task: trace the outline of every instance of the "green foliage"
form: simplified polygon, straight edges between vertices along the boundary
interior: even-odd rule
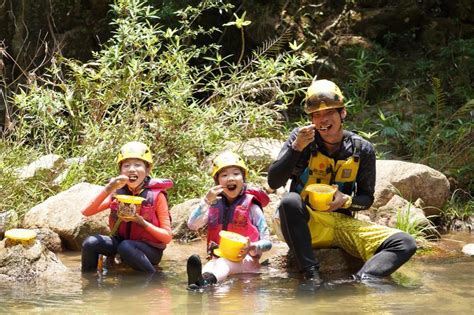
[[[433,59],[422,57],[417,60],[415,69],[408,61],[405,69],[403,63],[398,66],[396,75],[414,78],[404,81],[397,81],[392,92],[384,95],[377,91],[378,85],[383,84],[385,70],[395,70],[388,67],[386,61],[387,57],[380,47],[376,47],[372,51],[358,50],[356,57],[348,59],[350,82],[345,86],[344,91],[349,100],[348,108],[349,112],[348,126],[352,129],[361,130],[374,135],[371,140],[376,144],[379,156],[390,158],[403,159],[428,165],[456,179],[460,187],[471,191],[474,187],[473,132],[474,94],[471,84],[474,55],[474,40],[458,40],[441,49]],[[389,91],[386,86],[383,91]]]
[[[88,158],[84,164],[74,167],[59,189],[63,190],[80,181],[102,184],[118,172],[114,161],[118,148],[127,141],[138,140],[150,144],[156,163],[153,171],[155,176],[173,178],[175,187],[169,196],[172,204],[187,198],[199,196],[211,184],[205,160],[215,152],[221,150],[228,141],[239,141],[258,136],[278,136],[282,121],[280,112],[291,101],[301,85],[306,85],[311,78],[301,69],[315,59],[311,54],[281,52],[272,56],[257,51],[252,56],[252,62],[244,65],[230,63],[227,56],[220,56],[220,47],[214,44],[198,45],[197,37],[206,37],[221,31],[214,27],[206,28],[198,24],[200,16],[209,10],[225,12],[232,6],[217,0],[200,1],[196,6],[189,6],[175,13],[176,27],[165,28],[159,21],[160,12],[138,0],[116,0],[112,6],[115,30],[113,36],[94,57],[91,61],[84,63],[58,56],[54,58],[48,72],[25,86],[13,97],[17,111],[14,115],[16,127],[7,139],[2,140],[2,146],[9,148],[0,153],[0,160],[8,159],[6,152],[15,145],[14,158],[27,164],[44,153],[56,153],[66,158],[80,156]],[[36,183],[27,187],[10,172],[0,180],[7,198],[3,198],[0,208],[28,207],[55,193]],[[28,199],[28,205],[21,204],[23,199]]]
[[[460,189],[456,189],[452,195],[450,199],[441,212],[441,220],[443,225],[447,226],[448,230],[451,230],[456,220],[459,220],[467,223],[472,225],[471,218],[474,214],[474,197],[467,192]]]
[[[16,167],[18,167],[19,161],[28,161],[39,156],[35,150],[23,147],[22,145],[12,144],[8,144],[2,141],[0,144],[0,197],[1,202],[0,212],[9,211],[15,212],[21,217],[31,208],[39,202],[43,201],[46,197],[57,192],[47,184],[44,178],[38,178],[33,181],[24,181],[19,179],[19,174]]]
[[[403,211],[401,209],[397,210],[396,220],[396,224],[395,228],[407,233],[414,237],[418,244],[422,245],[424,247],[429,247],[428,240],[434,236],[432,235],[440,235],[437,231],[435,226],[429,221],[420,222],[410,216],[410,211],[412,204],[410,203],[407,209]]]
[[[352,114],[358,114],[365,110],[368,106],[369,100],[368,96],[370,91],[381,78],[382,69],[387,65],[379,49],[373,52],[365,49],[359,49],[357,53],[357,58],[349,58],[351,69],[349,83],[345,86],[351,101],[347,106],[349,110]]]

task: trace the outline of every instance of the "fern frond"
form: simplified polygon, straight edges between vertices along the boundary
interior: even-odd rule
[[[470,100],[460,108],[456,110],[452,117],[455,118],[460,118],[466,115],[470,115],[473,116],[474,114],[474,99],[472,99]]]
[[[291,41],[292,37],[292,33],[288,28],[283,34],[276,38],[265,41],[261,47],[257,48],[256,52],[257,56],[268,55],[277,55],[284,47],[286,45]]]
[[[245,68],[251,64],[260,57],[266,55],[271,55],[275,56],[279,54],[283,50],[284,46],[290,42],[292,38],[292,31],[289,27],[279,37],[272,39],[266,40],[261,46],[254,50],[252,56],[247,58],[245,62],[243,63],[242,68]]]
[[[444,109],[446,104],[446,95],[442,88],[441,84],[441,80],[439,78],[433,77],[432,80],[433,93],[435,97],[436,121],[439,122],[440,115]]]

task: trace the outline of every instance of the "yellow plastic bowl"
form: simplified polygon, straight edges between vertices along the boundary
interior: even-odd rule
[[[37,235],[35,231],[28,229],[11,229],[7,231],[6,231],[4,235],[6,239],[13,241],[13,244],[20,243],[24,245],[31,244],[33,244],[36,239]]]
[[[322,184],[311,184],[306,187],[305,191],[307,192],[310,206],[314,209],[320,211],[327,211],[329,208],[329,203],[332,202],[334,195],[338,188],[330,185]]]
[[[137,209],[145,199],[145,198],[139,196],[121,195],[116,195],[115,197],[119,203],[118,214],[119,218],[132,218],[136,215]]]
[[[145,200],[143,197],[126,195],[116,195],[115,198],[120,202],[126,204],[134,204],[139,205]]]
[[[219,248],[215,249],[214,248],[214,252],[217,256],[225,258],[231,261],[237,262],[241,261],[244,257],[238,257],[240,251],[247,243],[247,238],[237,233],[226,231],[219,232],[220,240]]]

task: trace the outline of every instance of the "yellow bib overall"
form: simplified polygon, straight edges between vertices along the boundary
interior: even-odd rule
[[[316,211],[307,203],[307,209],[310,215],[308,223],[310,231],[313,247],[317,248],[340,247],[353,256],[367,260],[372,256],[383,241],[390,236],[400,231],[388,227],[358,220],[341,213]],[[331,184],[336,183],[340,187],[347,185],[354,185],[359,167],[359,157],[354,155],[345,160],[335,161],[319,152],[310,158],[308,166],[309,170],[308,179],[304,187],[308,185],[316,183]],[[301,195],[303,200],[307,200],[305,189],[303,189]]]

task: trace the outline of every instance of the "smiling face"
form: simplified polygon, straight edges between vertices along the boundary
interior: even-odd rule
[[[346,116],[346,112],[345,107],[341,109],[329,109],[318,111],[311,113],[311,120],[314,125],[323,139],[331,142],[342,139],[342,121]]]
[[[141,185],[150,172],[150,168],[143,160],[135,158],[130,158],[123,161],[120,166],[120,173],[129,177],[129,181],[127,182],[127,186],[133,191]]]
[[[218,173],[217,178],[217,183],[223,187],[223,192],[229,201],[230,202],[234,201],[240,194],[244,186],[244,176],[242,170],[238,167],[230,166],[223,169]]]

